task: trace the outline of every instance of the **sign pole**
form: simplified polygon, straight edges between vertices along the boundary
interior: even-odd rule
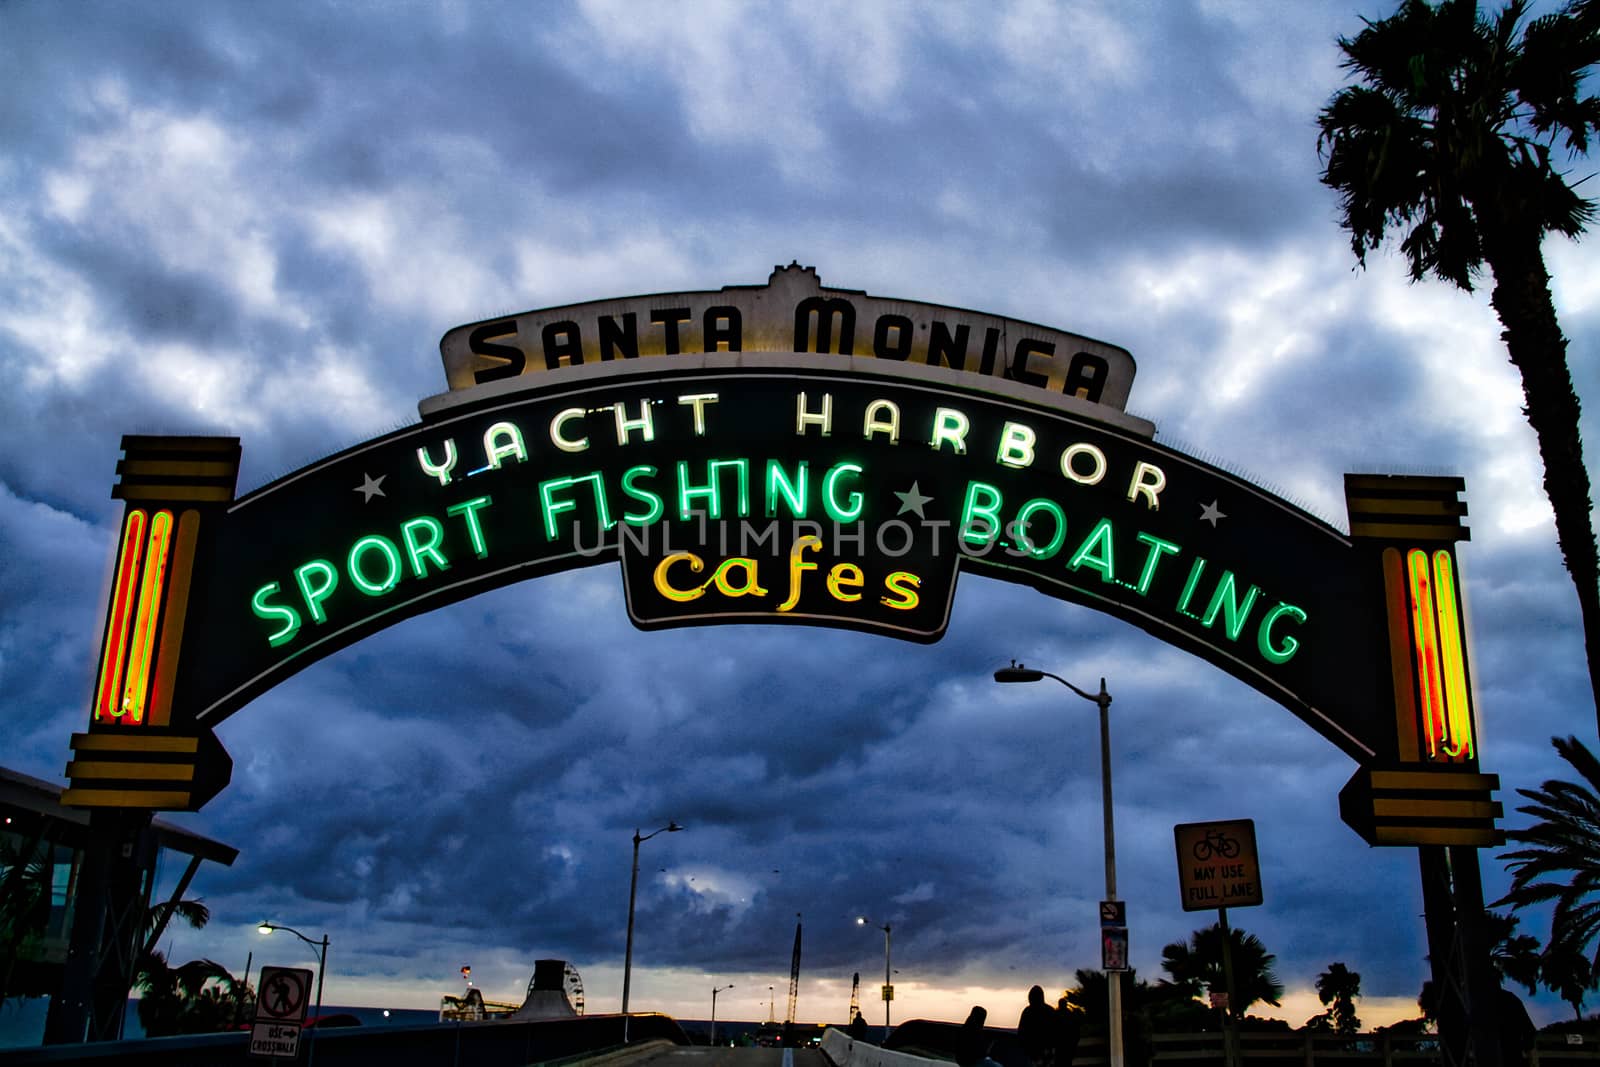
[[[1236,993],[1231,948],[1231,934],[1225,906],[1218,909],[1218,923],[1222,938],[1222,959],[1225,991],[1227,1000],[1223,1010],[1225,1063],[1230,1067],[1237,1067],[1239,1060],[1237,1017],[1234,1013]]]

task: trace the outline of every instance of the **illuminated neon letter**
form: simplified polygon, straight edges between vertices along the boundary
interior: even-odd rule
[[[132,632],[132,645],[120,713],[134,724],[143,721],[150,665],[154,649],[156,626],[167,565],[173,516],[169,511],[163,510],[156,513],[151,521],[148,548],[146,552],[136,618]]]
[[[660,519],[664,513],[664,503],[661,497],[650,490],[639,487],[634,484],[638,478],[653,478],[658,472],[656,467],[648,465],[639,465],[628,469],[622,474],[621,483],[623,493],[646,506],[646,510],[639,513],[625,511],[622,516],[624,522],[633,525],[648,525]]]
[[[401,558],[397,547],[387,538],[377,535],[369,535],[358,539],[350,549],[347,560],[347,570],[354,585],[363,593],[369,596],[379,596],[391,591],[398,583],[401,573]],[[383,580],[374,582],[364,572],[362,562],[375,549],[383,558],[387,568]]]
[[[565,434],[565,427],[567,423],[576,419],[582,419],[586,414],[586,409],[574,407],[565,409],[557,413],[551,420],[549,427],[549,436],[552,443],[563,452],[578,453],[585,451],[590,447],[589,440],[585,435],[569,439]]]
[[[467,525],[469,535],[476,557],[480,559],[486,558],[488,552],[485,539],[477,513],[479,509],[489,506],[492,502],[490,496],[481,496],[446,508],[447,514],[451,516],[462,516]]]
[[[1103,479],[1107,469],[1107,462],[1104,452],[1094,445],[1085,443],[1076,443],[1064,450],[1061,456],[1060,468],[1064,476],[1077,484],[1096,485]],[[1089,473],[1079,473],[1074,462],[1081,455],[1088,456],[1094,465]]]
[[[720,474],[725,467],[735,470],[738,495],[738,517],[747,517],[749,513],[749,482],[748,459],[712,460],[707,462],[707,483],[698,485],[690,481],[689,464],[685,461],[678,461],[677,468],[679,516],[686,522],[693,513],[690,503],[696,499],[706,499],[709,519],[719,520],[723,517],[722,496],[720,489]]]
[[[1265,659],[1274,664],[1284,664],[1296,654],[1300,643],[1294,636],[1285,634],[1279,643],[1274,644],[1272,638],[1272,627],[1280,618],[1288,617],[1301,624],[1307,621],[1307,613],[1299,607],[1281,601],[1277,606],[1266,613],[1258,629],[1258,650]]]
[[[791,479],[778,461],[769,459],[766,471],[765,512],[768,517],[777,515],[777,503],[780,498],[787,504],[793,518],[804,519],[807,513],[809,463],[803,460],[798,462],[795,479]]]
[[[1053,501],[1043,498],[1036,498],[1024,504],[1018,511],[1011,528],[1013,540],[1032,558],[1041,560],[1051,558],[1058,553],[1064,543],[1067,532],[1067,519],[1062,509]],[[1028,534],[1033,515],[1042,510],[1052,517],[1056,527],[1054,535],[1048,544],[1041,548],[1036,545]]]
[[[432,460],[426,445],[420,446],[415,452],[422,470],[425,474],[436,477],[441,485],[446,485],[451,481],[453,469],[458,460],[456,446],[453,438],[446,438],[445,443],[445,460],[437,465]]]
[[[688,602],[701,597],[708,582],[689,590],[681,590],[674,587],[667,581],[667,571],[675,562],[688,561],[691,571],[698,573],[704,569],[704,561],[698,556],[689,552],[677,552],[664,557],[654,570],[653,579],[655,587],[661,595],[676,602]]]
[[[712,581],[720,592],[731,598],[747,596],[765,596],[768,591],[759,585],[757,565],[755,561],[747,557],[735,557],[721,563],[712,576]],[[743,573],[744,580],[742,585],[734,585],[730,580],[730,576],[735,569]]]
[[[591,473],[584,476],[549,479],[539,483],[539,492],[545,532],[548,540],[555,540],[557,536],[557,516],[562,513],[576,510],[577,504],[570,500],[555,500],[555,493],[588,483],[594,496],[596,513],[601,529],[609,530],[614,523],[610,518],[605,496],[604,486],[598,473]]]
[[[139,573],[139,564],[145,544],[146,512],[133,508],[127,513],[122,542],[119,551],[113,597],[107,625],[99,685],[96,698],[96,718],[110,722],[121,716],[117,701],[127,648],[129,627],[135,606],[135,589]]]
[[[1153,581],[1159,560],[1166,554],[1178,554],[1181,550],[1179,545],[1164,540],[1142,532],[1136,535],[1137,540],[1147,545],[1149,549],[1137,586],[1133,587],[1140,596],[1146,595]]]
[[[621,446],[629,444],[631,431],[638,430],[642,432],[642,440],[647,443],[651,442],[655,439],[651,409],[651,400],[640,400],[640,412],[637,418],[631,419],[627,418],[625,404],[620,401],[613,404],[616,426],[617,445]]]
[[[830,519],[837,523],[845,523],[852,522],[859,518],[864,508],[864,497],[859,491],[850,491],[842,505],[839,500],[837,488],[839,481],[848,474],[860,475],[864,469],[858,464],[845,462],[837,464],[828,470],[823,479],[822,487],[824,508]]]
[[[1007,421],[1004,425],[996,457],[1000,464],[1017,469],[1024,469],[1031,466],[1035,458],[1034,448],[1037,438],[1036,431],[1024,424]]]
[[[413,577],[422,578],[426,576],[426,561],[431,561],[440,572],[449,569],[450,563],[439,550],[444,534],[443,525],[436,519],[425,516],[403,522],[401,532]],[[421,535],[426,532],[426,539]]]
[[[846,588],[859,589],[864,583],[864,574],[857,565],[845,562],[837,563],[830,571],[826,579],[826,587],[831,596],[842,602],[855,602],[863,599],[861,594],[841,591]]]
[[[1102,582],[1114,582],[1113,525],[1109,519],[1103,517],[1088,534],[1067,564],[1074,572],[1086,565],[1100,573]]]
[[[921,581],[920,577],[910,572],[898,571],[891,573],[885,580],[885,588],[889,595],[880,598],[880,604],[895,610],[910,610],[917,606],[920,599],[917,591]]]
[[[806,571],[816,570],[819,565],[814,562],[808,562],[803,559],[804,552],[808,549],[820,550],[823,545],[819,537],[809,535],[798,538],[789,553],[789,591],[787,599],[775,609],[779,612],[788,612],[796,606],[801,596],[801,575]]]
[[[832,408],[832,400],[831,393],[823,393],[821,409],[816,412],[809,411],[806,406],[807,394],[802,391],[797,394],[796,415],[796,435],[805,436],[807,426],[815,425],[820,428],[821,436],[825,438],[831,436]]]
[[[1003,527],[998,513],[1003,500],[999,488],[987,483],[973,481],[968,483],[960,523],[961,540],[969,543],[987,545],[992,544],[998,537]],[[973,530],[975,519],[982,519],[985,525],[985,532],[977,533]],[[980,496],[984,498],[983,503],[979,501]]]
[[[278,647],[294,639],[302,625],[300,615],[287,605],[269,604],[267,599],[280,593],[281,588],[278,582],[272,582],[258,589],[251,599],[252,612],[258,617],[264,619],[282,619],[283,627],[268,637],[269,647]]]
[[[1439,623],[1441,665],[1446,703],[1447,736],[1441,739],[1441,747],[1446,755],[1454,759],[1470,759],[1473,755],[1473,735],[1463,642],[1460,627],[1460,614],[1456,599],[1456,582],[1453,572],[1453,557],[1449,551],[1441,549],[1433,553],[1435,600]]]
[[[319,625],[327,620],[322,604],[338,585],[338,571],[326,560],[316,559],[303,564],[294,571],[295,580],[312,620]]]
[[[929,445],[937,452],[942,444],[950,444],[956,455],[964,455],[967,451],[965,438],[970,428],[970,420],[966,414],[954,408],[940,407],[936,409]]]
[[[720,394],[713,392],[712,393],[690,394],[679,396],[677,404],[693,406],[693,429],[695,437],[704,437],[706,432],[705,405],[709,403],[717,403]]]
[[[1251,585],[1246,593],[1243,604],[1239,603],[1235,577],[1231,571],[1225,569],[1201,621],[1203,626],[1211,629],[1220,614],[1224,615],[1224,631],[1230,640],[1237,640],[1260,592],[1258,587]]]
[[[863,438],[870,441],[875,433],[886,432],[889,436],[889,444],[898,444],[901,414],[898,405],[886,399],[877,399],[867,406],[863,421]]]
[[[499,469],[507,456],[513,456],[519,461],[526,461],[526,453],[520,429],[514,423],[503,421],[492,425],[484,434],[484,448],[486,456],[486,469]]]
[[[1130,503],[1140,496],[1146,498],[1146,505],[1149,510],[1159,510],[1158,494],[1163,490],[1166,484],[1166,477],[1161,468],[1141,460],[1136,466],[1127,491],[1127,499]]]

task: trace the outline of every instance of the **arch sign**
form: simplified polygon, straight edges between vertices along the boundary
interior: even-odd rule
[[[609,300],[520,314],[450,329],[440,343],[450,391],[422,402],[420,423],[358,445],[234,499],[240,444],[232,438],[126,437],[115,495],[128,501],[89,730],[75,736],[68,804],[194,810],[226,783],[230,766],[211,730],[253,698],[328,654],[401,620],[511,582],[584,566],[616,566],[631,620],[641,628],[744,622],[848,627],[912,641],[939,640],[964,571],[1013,582],[1120,617],[1206,659],[1280,702],[1362,766],[1342,801],[1345,817],[1373,843],[1491,843],[1493,777],[1477,774],[1470,686],[1453,543],[1465,537],[1460,479],[1348,476],[1349,535],[1241,478],[1156,442],[1154,425],[1125,412],[1136,366],[1126,350],[1069,333],[990,315],[822,287],[814,269],[791,264],[759,286]]]

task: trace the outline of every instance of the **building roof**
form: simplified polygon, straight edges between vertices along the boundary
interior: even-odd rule
[[[43,827],[45,839],[73,847],[82,847],[88,832],[90,810],[66,807],[59,802],[64,787],[0,766],[0,829],[27,834]],[[237,859],[238,849],[185,829],[161,818],[151,821],[159,847],[229,866]]]

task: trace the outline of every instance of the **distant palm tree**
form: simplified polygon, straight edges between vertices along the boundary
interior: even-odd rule
[[[1237,928],[1229,928],[1234,994],[1227,1011],[1236,1019],[1242,1019],[1250,1006],[1259,1001],[1276,1006],[1285,989],[1271,968],[1276,959],[1258,938]],[[1197,996],[1202,988],[1218,992],[1225,991],[1223,951],[1224,940],[1220,923],[1193,932],[1189,941],[1170,943],[1163,948],[1162,965],[1175,984],[1188,986]]]
[[[1579,598],[1597,719],[1600,723],[1600,569],[1590,517],[1590,481],[1583,461],[1578,402],[1566,361],[1566,342],[1556,317],[1540,245],[1546,232],[1576,237],[1594,216],[1594,205],[1576,194],[1550,160],[1558,141],[1572,155],[1587,153],[1591,131],[1600,132],[1600,101],[1579,93],[1583,76],[1600,58],[1600,1],[1571,0],[1557,12],[1523,24],[1527,0],[1512,0],[1493,18],[1480,17],[1475,0],[1403,0],[1396,13],[1339,42],[1346,64],[1363,82],[1338,91],[1319,115],[1319,150],[1325,153],[1324,183],[1341,193],[1342,220],[1359,263],[1395,228],[1414,281],[1432,276],[1467,290],[1486,263],[1495,283],[1491,295],[1511,361],[1522,375],[1525,415],[1536,434],[1545,470],[1544,488],[1554,511],[1558,540]]]
[[[13,980],[18,962],[37,958],[50,915],[51,901],[51,844],[36,839],[23,847],[8,840],[0,840],[0,1000],[15,994]],[[30,991],[26,981],[18,982],[24,992]]]
[[[1315,988],[1320,1001],[1328,1010],[1324,1013],[1330,1028],[1339,1033],[1355,1033],[1359,1031],[1361,1023],[1355,1008],[1355,999],[1360,996],[1360,974],[1349,970],[1343,962],[1333,962],[1315,981]]]
[[[1515,933],[1520,919],[1514,914],[1484,910],[1484,933],[1490,945],[1491,962],[1502,978],[1524,986],[1530,995],[1536,994],[1541,972],[1541,951],[1538,939],[1530,935]]]
[[[1600,761],[1575,737],[1551,739],[1558,753],[1577,771],[1582,781],[1546,780],[1538,790],[1518,789],[1519,794],[1533,803],[1515,809],[1539,821],[1524,829],[1507,831],[1507,840],[1531,846],[1501,855],[1512,875],[1512,887],[1496,905],[1509,903],[1514,909],[1553,901],[1550,938],[1541,960],[1542,981],[1572,1003],[1566,992],[1593,988],[1593,977],[1600,968],[1600,954],[1589,956],[1600,934]]]

